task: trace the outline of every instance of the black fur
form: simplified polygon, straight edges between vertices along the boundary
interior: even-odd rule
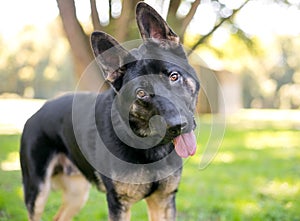
[[[62,173],[71,176],[73,169],[77,167],[87,180],[106,192],[109,210],[110,220],[123,220],[131,204],[144,198],[151,200],[160,198],[158,208],[165,207],[165,213],[166,220],[175,220],[175,196],[181,172],[181,165],[168,176],[158,180],[159,174],[169,167],[175,167],[181,164],[181,158],[175,154],[168,158],[174,151],[173,139],[182,133],[189,132],[195,128],[195,123],[193,117],[199,86],[195,72],[188,63],[185,53],[179,42],[177,35],[169,28],[164,20],[150,7],[144,3],[140,3],[137,7],[137,19],[144,42],[140,47],[131,51],[127,51],[110,36],[101,32],[94,32],[91,37],[91,43],[97,61],[104,71],[105,78],[111,84],[112,88],[105,92],[97,95],[88,93],[69,94],[48,102],[26,122],[22,136],[20,154],[25,200],[30,219],[34,220],[36,216],[36,201],[43,185],[47,180],[47,172],[51,161],[58,156],[65,156],[72,164],[68,167],[61,161],[57,161],[50,177],[55,177]],[[113,165],[107,174],[101,173],[96,166],[91,163],[90,158],[83,153],[82,148],[98,152],[97,148],[105,148],[114,156],[122,161],[135,164],[137,169],[121,171],[118,175],[130,176],[136,172],[140,177],[146,176],[146,180],[154,180],[148,183],[127,183],[114,179],[114,170]],[[128,143],[136,141],[129,136],[136,136],[142,138],[155,137],[159,134],[152,134],[150,126],[150,119],[154,116],[161,116],[165,121],[167,131],[160,143],[150,148],[140,149],[123,141],[116,132],[111,117],[115,108],[119,115],[113,116],[118,125],[123,125],[124,136],[129,138]],[[95,112],[95,128],[88,127],[76,128],[73,117],[75,99],[81,105],[86,116]],[[157,168],[157,174],[147,174],[143,172],[143,165],[154,163],[160,161],[164,162],[165,167]],[[179,80],[174,83],[169,81],[169,74],[175,71],[180,73]],[[105,145],[97,147],[95,138],[98,135]],[[142,77],[155,75],[160,80],[154,79],[148,81]],[[98,162],[109,165],[111,157],[104,155],[105,162]],[[95,98],[95,106],[88,106],[88,101]],[[87,139],[87,146],[82,147],[83,139]],[[141,98],[136,92],[142,87]],[[131,82],[135,82],[131,87],[125,88]],[[83,138],[77,137],[76,133],[82,134]],[[163,96],[157,93],[162,90]],[[133,131],[132,135],[127,131]]]

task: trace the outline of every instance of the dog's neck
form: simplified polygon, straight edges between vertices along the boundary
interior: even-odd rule
[[[139,137],[133,133],[129,125],[129,123],[124,120],[117,111],[112,111],[112,121],[109,121],[111,125],[103,125],[99,122],[97,126],[99,131],[103,127],[111,127],[113,130],[106,130],[107,132],[110,131],[110,134],[100,134],[101,137],[106,145],[110,145],[110,142],[105,142],[108,137],[114,137],[116,142],[109,147],[108,148],[114,155],[122,160],[127,161],[131,163],[143,164],[152,163],[163,159],[169,155],[174,155],[175,158],[179,158],[178,157],[174,150],[174,146],[172,142],[162,145],[158,142],[150,138],[144,137],[146,138]],[[161,151],[156,151],[159,149]],[[118,143],[118,145],[115,144]]]

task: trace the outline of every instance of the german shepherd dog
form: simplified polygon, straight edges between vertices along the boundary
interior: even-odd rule
[[[143,42],[139,47],[128,51],[109,35],[102,32],[94,32],[91,36],[91,45],[97,62],[103,72],[106,81],[110,83],[111,88],[103,93],[88,93],[79,92],[65,95],[47,102],[26,122],[21,139],[20,158],[25,199],[29,220],[36,221],[41,219],[49,193],[52,188],[62,189],[62,205],[53,220],[59,221],[67,221],[76,215],[86,202],[91,183],[106,194],[110,221],[130,221],[130,208],[135,202],[145,199],[147,204],[149,221],[176,220],[175,196],[181,176],[182,159],[194,154],[196,150],[196,140],[193,130],[195,129],[194,112],[200,85],[193,68],[189,65],[186,55],[178,37],[156,11],[145,3],[139,2],[136,8],[136,16],[139,29]]]

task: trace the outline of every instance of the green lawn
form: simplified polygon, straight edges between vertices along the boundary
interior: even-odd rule
[[[266,221],[271,220],[285,221],[300,220],[300,131],[296,129],[280,129],[269,126],[260,127],[260,129],[246,129],[242,125],[227,126],[222,144],[216,156],[209,166],[204,169],[200,168],[201,157],[210,133],[210,125],[203,122],[200,127],[200,134],[198,138],[199,148],[197,155],[185,162],[182,180],[177,197],[178,221],[185,221],[260,220]],[[14,163],[18,158],[19,135],[0,135],[0,220],[26,220],[26,214],[22,198],[22,189],[19,170],[17,170],[18,165]],[[107,209],[104,195],[93,188],[88,202],[81,212],[74,220],[107,220]],[[59,206],[60,194],[56,192],[51,194],[43,220],[50,220]],[[141,202],[133,207],[132,220],[142,221],[147,219],[145,202]],[[12,167],[16,170],[9,171]]]

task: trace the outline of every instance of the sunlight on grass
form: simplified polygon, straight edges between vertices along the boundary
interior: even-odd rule
[[[252,215],[256,213],[258,213],[262,210],[261,209],[257,203],[256,202],[246,201],[238,201],[236,204],[237,208],[241,211],[242,214],[244,214],[248,216]]]
[[[212,120],[210,116],[199,119],[196,133],[198,147],[196,155],[184,160],[183,176],[179,188],[177,199],[178,221],[219,221],[223,220],[250,221],[293,221],[300,220],[300,163],[300,128],[297,119],[293,124],[291,119],[288,124],[293,126],[288,128],[286,121],[276,124],[265,124],[262,116],[258,116],[259,120],[254,120],[254,115],[249,119],[243,118],[251,112],[247,112],[237,118],[237,123],[228,121],[225,134],[220,147],[211,145],[207,150],[208,140],[216,137],[211,137]],[[23,199],[21,176],[19,169],[19,150],[20,134],[0,136],[0,220],[6,221],[13,220],[26,220],[27,216]],[[92,188],[87,204],[74,220],[107,220],[107,205],[104,194],[99,193],[96,188]],[[47,210],[42,220],[51,220],[60,205],[60,192],[51,192],[47,206]],[[132,214],[132,220],[147,220],[147,215],[145,201],[134,206]],[[199,169],[199,164],[215,157],[205,169]],[[287,116],[288,120],[297,116],[292,111],[292,116]],[[6,120],[3,114],[0,124]],[[262,111],[264,117],[270,112]],[[216,151],[217,155],[212,155],[212,151]],[[272,117],[279,116],[274,112]]]
[[[295,131],[274,131],[268,132],[256,131],[254,132],[249,132],[246,137],[245,142],[246,147],[252,149],[276,148],[294,148],[299,146],[300,144],[300,139],[299,132]]]
[[[264,121],[274,121],[282,123],[283,122],[289,123],[296,122],[300,122],[300,119],[299,110],[292,110],[284,109],[286,110],[272,109],[242,109],[237,113],[232,116],[237,120],[257,121],[255,120]]]
[[[276,199],[279,198],[283,198],[292,197],[298,194],[299,194],[300,186],[300,182],[296,184],[293,185],[285,181],[279,182],[281,181],[272,181],[259,188],[259,191],[262,195],[271,197]]]
[[[260,128],[264,129],[267,126],[271,126],[274,128],[288,129],[295,128],[300,129],[300,110],[289,110],[267,109],[240,109],[237,113],[227,116],[227,123],[239,129],[252,128],[258,129]]]
[[[20,152],[12,152],[8,154],[7,159],[5,159],[5,160],[1,162],[1,169],[4,171],[11,171],[20,170],[19,153]]]
[[[19,198],[23,201],[24,200],[23,187],[18,187],[16,190],[16,192]]]
[[[231,163],[235,160],[235,156],[232,152],[228,152],[228,151],[226,152],[222,152],[216,155],[216,156],[213,161],[213,163]]]

